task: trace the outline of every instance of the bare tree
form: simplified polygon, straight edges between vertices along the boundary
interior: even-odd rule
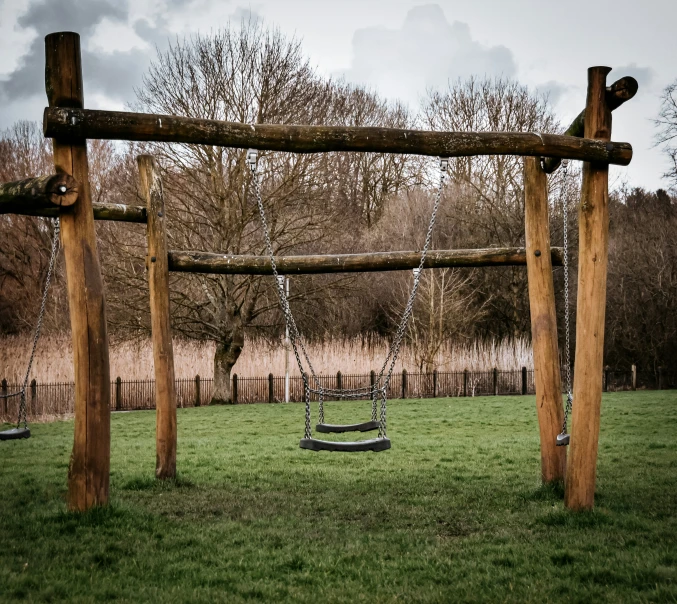
[[[671,163],[670,169],[665,173],[665,177],[669,179],[673,186],[677,186],[677,80],[664,89],[661,99],[661,107],[659,112],[659,116],[655,123],[659,130],[657,137],[658,144],[662,144]]]
[[[244,23],[241,28],[228,27],[209,37],[197,36],[174,44],[154,61],[137,94],[139,110],[247,123],[381,123],[404,124],[408,118],[402,107],[392,109],[367,92],[320,78],[304,59],[299,42],[256,24]],[[358,160],[340,154],[306,155],[261,152],[259,156],[260,178],[275,254],[332,248],[332,242],[355,228],[354,220],[369,222],[379,210],[383,197],[403,186],[403,161],[378,157]],[[265,245],[243,150],[211,146],[155,144],[144,147],[157,156],[162,169],[168,217],[170,247],[236,254],[265,254]],[[244,346],[245,329],[267,329],[281,318],[272,279],[266,278],[213,275],[185,275],[172,277],[172,314],[174,330],[189,338],[215,340],[213,403],[230,402],[230,373]],[[127,283],[126,291],[111,298],[117,316],[133,329],[147,325],[146,287],[138,252],[144,243],[136,237],[114,235],[113,248],[123,253],[115,266],[117,283]],[[342,279],[306,279],[302,287],[296,287],[295,306],[300,310],[341,283]],[[137,195],[130,180],[129,195]]]
[[[455,212],[451,219],[458,227],[457,245],[471,247],[512,246],[524,245],[524,202],[522,157],[508,155],[502,156],[468,157],[454,159],[450,166],[451,181],[457,184],[454,201]],[[452,82],[445,91],[430,91],[423,104],[421,120],[430,129],[456,131],[490,131],[555,132],[558,126],[545,97],[533,94],[527,87],[506,79],[472,79]],[[523,268],[516,267],[495,271],[475,272],[475,282],[483,293],[477,302],[490,304],[485,327],[488,335],[500,337],[510,336],[515,337],[529,332],[529,318],[526,273]],[[557,175],[551,179],[556,188],[561,177]]]
[[[46,275],[53,229],[51,222],[43,219],[5,214],[0,216],[0,331],[4,333],[14,333],[33,329],[39,309],[43,285]],[[35,122],[18,122],[0,135],[0,183],[53,173],[50,143],[43,138],[41,130]],[[68,316],[62,312],[65,300],[64,288],[55,283],[45,323],[46,329],[62,327]],[[61,303],[54,303],[55,298]]]

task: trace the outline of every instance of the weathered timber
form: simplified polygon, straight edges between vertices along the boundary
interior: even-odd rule
[[[68,475],[68,507],[75,511],[84,511],[94,506],[107,505],[109,496],[110,450],[110,384],[109,357],[104,292],[96,241],[88,174],[87,149],[85,140],[62,139],[57,137],[53,142],[53,153],[56,171],[67,173],[79,182],[79,201],[61,215],[61,234],[65,260],[73,346],[75,385],[75,408],[74,439]],[[46,91],[50,106],[83,107],[83,95],[80,46],[79,35],[69,32],[49,34],[45,39],[46,53]]]
[[[38,209],[43,207],[52,208],[56,215],[59,207],[73,206],[78,197],[78,183],[70,174],[61,173],[0,184],[0,213],[12,213],[15,208],[19,209],[25,207]]]
[[[579,214],[579,250],[576,342],[571,440],[566,481],[565,506],[575,510],[593,509],[594,501],[601,404],[608,253],[609,210],[608,203],[608,165],[597,163],[584,163]],[[611,112],[606,102],[605,81],[610,67],[593,67],[588,70],[588,86],[585,122],[585,136],[609,141],[611,134]]]
[[[544,483],[563,482],[566,470],[566,448],[556,446],[556,439],[561,430],[563,422],[563,413],[556,310],[550,247],[547,188],[547,176],[541,168],[539,158],[524,158],[525,214],[525,229],[528,287],[530,306],[537,414],[539,424],[541,459],[541,478]]]
[[[487,132],[443,132],[370,127],[321,126],[265,124],[257,125],[162,115],[50,107],[45,110],[43,126],[45,137],[56,137],[185,143],[304,153],[344,151],[410,154],[449,157],[483,155],[507,155],[544,156],[627,165],[633,156],[631,144],[618,142],[610,143],[569,136],[533,133]]]
[[[166,219],[161,179],[153,157],[149,155],[141,155],[137,159],[139,165],[141,192],[146,201],[148,218],[147,227],[147,263],[150,297],[150,308],[155,379],[156,415],[156,477],[161,479],[176,478],[177,428],[175,374],[170,316],[169,281],[167,253]]]
[[[399,251],[397,252],[378,252],[355,254],[315,255],[276,257],[278,274],[311,274],[408,270],[419,267],[420,259],[420,252],[412,251]],[[265,275],[273,274],[270,258],[266,256],[236,255],[188,251],[169,251],[169,270],[176,272]],[[468,267],[518,266],[527,264],[525,248],[489,248],[491,249],[432,250],[427,253],[424,268]],[[552,248],[552,264],[563,265],[563,253],[561,248]]]
[[[618,80],[613,84],[606,88],[605,99],[609,110],[613,111],[635,96],[638,90],[638,83],[635,78],[627,76]],[[565,136],[584,137],[585,108],[578,115],[564,133]],[[549,157],[545,158],[543,167],[545,172],[549,174],[557,170],[561,163],[561,158]]]
[[[137,223],[146,223],[147,219],[146,212],[146,208],[139,206],[134,206],[122,204],[116,204],[97,202],[92,202],[93,216],[95,220],[128,222]],[[0,204],[0,214],[5,213],[9,213],[23,215],[49,217],[56,217],[64,214],[69,210],[63,209],[61,210],[53,206],[48,207],[40,205],[35,207],[31,206],[11,204],[7,206]]]

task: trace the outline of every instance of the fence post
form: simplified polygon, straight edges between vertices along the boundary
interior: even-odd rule
[[[238,404],[238,378],[237,374],[233,374],[232,382],[233,380],[232,389],[232,398],[233,404]]]
[[[523,366],[521,371],[522,379],[521,377],[522,382],[522,386],[521,391],[522,391],[522,395],[526,395],[527,393],[527,368]]]
[[[664,369],[662,366],[658,368],[658,389],[661,390],[665,389],[665,380]]]
[[[30,407],[29,407],[31,415],[36,416],[37,414],[37,384],[36,379],[32,379],[30,385]]]
[[[268,378],[268,400],[269,404],[274,402],[274,377],[272,373],[269,373]]]
[[[463,373],[463,396],[466,397],[468,396],[468,376],[469,372],[466,368]]]
[[[637,376],[637,368],[635,364],[631,364],[631,389],[632,391],[636,391]]]
[[[438,373],[437,369],[433,369],[433,398],[436,398],[438,394]]]
[[[604,367],[603,391],[606,392],[608,391],[608,386],[610,369],[608,365]]]
[[[406,400],[407,396],[407,373],[406,369],[402,369],[402,386],[401,391],[402,389],[401,398]]]
[[[372,389],[373,390],[375,383],[375,371],[372,369],[370,372],[370,386]]]
[[[341,371],[338,371],[336,375],[336,386],[337,390],[342,390],[343,386],[342,385],[342,376]]]
[[[122,385],[121,387],[122,382],[121,377],[117,376],[115,384],[115,407],[116,411],[120,411],[122,408]]]
[[[3,396],[2,400],[3,402],[3,406],[2,408],[4,417],[8,415],[8,399],[6,398],[8,393],[8,385],[7,381],[4,377],[1,383],[1,393]]]
[[[201,379],[198,373],[195,377],[195,391],[194,406],[197,407],[201,406]]]
[[[498,394],[498,369],[494,367],[493,372],[493,387],[494,395],[497,396]]]

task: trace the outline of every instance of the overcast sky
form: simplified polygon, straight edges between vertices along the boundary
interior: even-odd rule
[[[507,75],[534,89],[546,91],[561,122],[566,126],[584,105],[587,66],[606,65],[613,67],[609,83],[624,75],[635,76],[641,85],[637,97],[614,113],[613,140],[630,142],[636,151],[630,167],[613,169],[613,182],[655,188],[668,185],[661,177],[668,166],[662,152],[653,145],[656,130],[652,121],[658,113],[660,92],[677,77],[677,0],[570,0],[558,3],[535,0],[441,0],[432,3],[413,0],[262,0],[249,3],[233,0],[0,0],[0,129],[19,119],[41,120],[44,103],[44,34],[66,30],[79,32],[82,39],[86,107],[121,109],[134,100],[133,90],[155,54],[155,47],[165,47],[169,38],[211,31],[229,22],[238,23],[251,14],[288,35],[301,38],[306,53],[319,72],[367,85],[389,98],[399,98],[415,108],[428,87],[444,87],[448,81],[473,75]]]

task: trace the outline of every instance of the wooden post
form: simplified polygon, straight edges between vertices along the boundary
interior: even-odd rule
[[[81,138],[55,138],[53,142],[53,156],[57,173],[69,173],[79,184],[78,202],[61,213],[61,233],[66,269],[74,360],[75,400],[74,442],[69,468],[68,495],[69,510],[82,511],[98,505],[107,505],[109,496],[110,452],[110,381],[109,358],[104,292],[97,247],[89,182],[86,141]],[[84,107],[79,35],[71,32],[61,32],[48,35],[45,40],[46,54],[46,91],[50,107]]]
[[[527,368],[523,366],[521,372],[521,377],[522,385],[521,392],[522,390],[522,395],[526,395],[528,390],[527,385]]]
[[[403,369],[402,372],[402,385],[401,383],[402,389],[401,395],[402,400],[407,398],[407,373],[406,369]]]
[[[116,384],[115,389],[115,409],[119,412],[122,408],[122,382],[121,377],[117,376],[115,384]]]
[[[494,396],[498,396],[498,369],[494,367],[493,372],[493,388]]]
[[[29,410],[29,414],[34,417],[38,415],[37,408],[37,384],[36,379],[32,379],[30,383],[30,403],[28,408]]]
[[[376,378],[375,374],[375,370],[372,369],[370,372],[370,386],[373,390],[373,388],[375,384]]]
[[[539,427],[541,458],[541,478],[544,483],[564,480],[566,469],[566,447],[556,447],[556,440],[563,423],[563,409],[557,333],[556,309],[550,250],[547,189],[547,178],[537,158],[524,158],[525,209],[525,231],[527,251],[527,267],[536,393],[536,404]]]
[[[176,394],[175,375],[170,317],[169,282],[166,229],[165,225],[166,215],[161,180],[154,158],[149,155],[140,155],[137,159],[140,176],[141,192],[146,201],[147,215],[147,238],[148,252],[147,265],[150,295],[150,308],[154,363],[156,408],[156,477],[162,479],[176,477],[177,424],[176,415]]]
[[[438,393],[438,373],[437,369],[434,369],[432,374],[433,378],[433,398],[436,398]]]
[[[237,374],[233,374],[232,381],[232,399],[234,405],[238,404],[238,378]]]
[[[2,399],[3,403],[2,407],[3,415],[6,418],[8,415],[8,399],[6,398],[8,393],[8,384],[6,378],[2,379],[0,392],[3,397]]]
[[[636,391],[637,379],[637,368],[635,364],[632,364],[631,369],[631,389],[632,391]]]
[[[662,366],[658,368],[658,390],[664,390],[665,388],[665,374],[664,369]]]
[[[468,396],[468,381],[469,373],[467,369],[465,369],[463,373],[463,396],[466,397]]]
[[[201,379],[199,375],[199,374],[195,376],[195,395],[194,406],[198,408],[201,404]]]
[[[268,387],[269,385],[268,391],[269,389],[268,396],[268,402],[270,403],[274,403],[274,377],[272,373],[269,373],[268,378]]]
[[[579,218],[579,258],[575,364],[573,396],[575,403],[573,407],[569,466],[567,474],[565,498],[566,507],[576,510],[593,509],[594,501],[601,404],[608,251],[609,210],[608,205],[608,164],[585,162],[583,172]],[[585,137],[609,141],[611,134],[611,114],[605,99],[607,67],[593,67],[588,70],[588,88],[585,115]]]
[[[607,366],[604,368],[604,372],[603,391],[607,393],[609,386],[610,368],[611,367]]]
[[[342,376],[341,371],[338,371],[336,377],[336,386],[337,390],[341,390],[343,389],[342,380]]]

